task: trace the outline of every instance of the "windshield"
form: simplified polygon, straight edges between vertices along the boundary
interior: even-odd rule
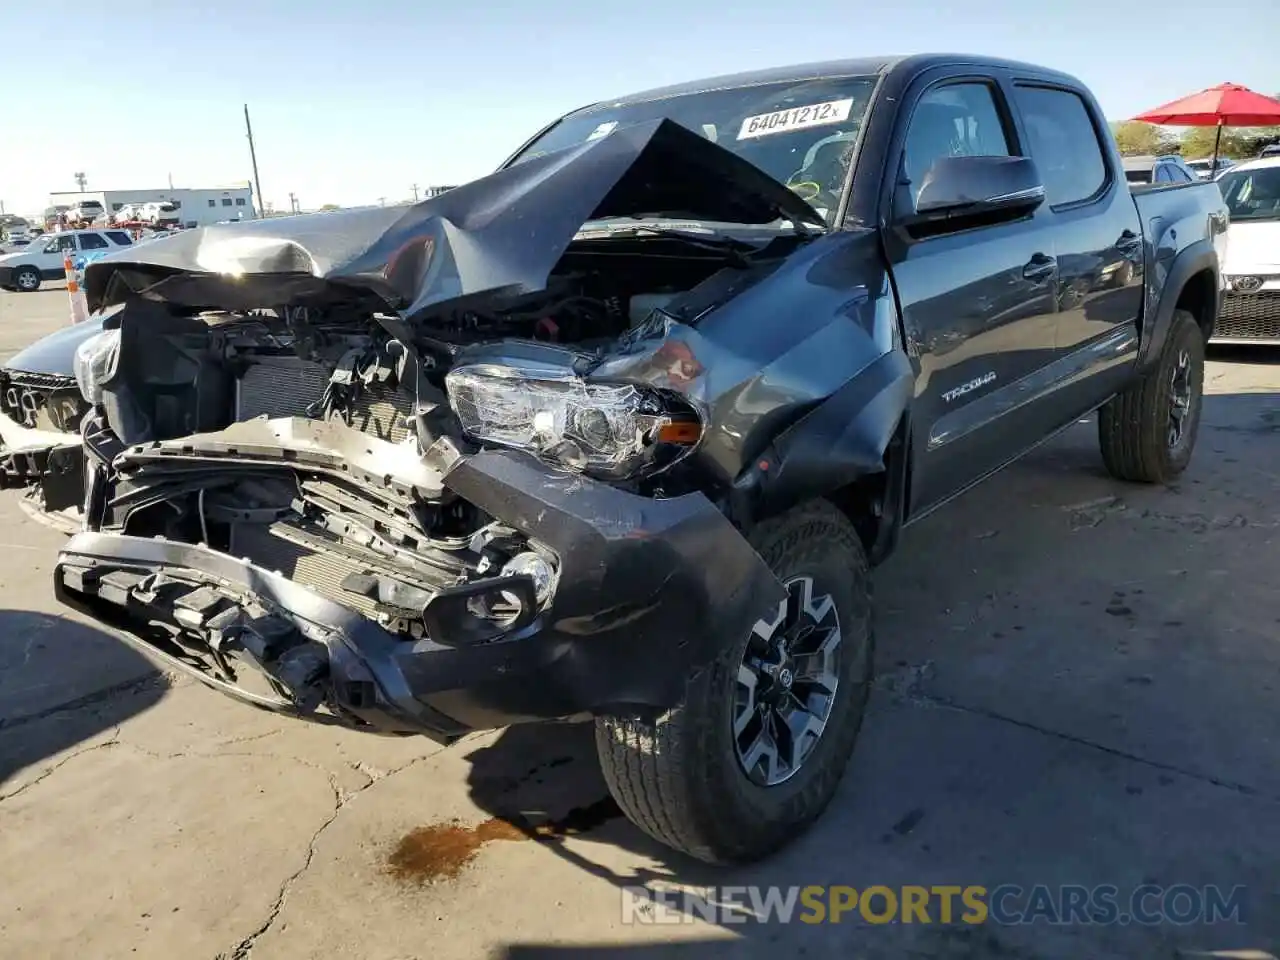
[[[1269,166],[1251,170],[1229,171],[1221,175],[1216,181],[1222,194],[1232,220],[1271,220],[1280,219],[1280,166]]]
[[[875,84],[875,77],[835,77],[706,91],[641,102],[600,104],[567,116],[530,144],[513,160],[512,164],[606,136],[621,126],[667,118],[733,152],[791,188],[828,218],[833,217],[842,193],[858,130],[868,109]]]

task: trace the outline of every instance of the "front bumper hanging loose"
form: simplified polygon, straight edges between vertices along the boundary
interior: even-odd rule
[[[277,573],[201,545],[102,533],[79,533],[62,550],[55,569],[55,593],[62,602],[93,615],[152,658],[251,703],[305,717],[387,733],[422,733],[446,742],[470,732],[525,721],[605,713],[660,712],[678,702],[690,677],[786,595],[779,581],[733,525],[701,493],[655,501],[589,479],[557,472],[522,453],[486,451],[457,461],[445,477],[446,486],[487,513],[553,549],[561,560],[557,589],[536,620],[491,640],[476,642],[477,632],[459,619],[472,616],[462,604],[430,619],[428,637],[413,641]]]

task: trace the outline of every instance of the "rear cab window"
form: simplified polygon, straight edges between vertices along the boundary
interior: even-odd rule
[[[1109,185],[1110,175],[1099,134],[1086,101],[1077,92],[1064,88],[1019,82],[1013,90],[1026,129],[1030,153],[1045,183],[1047,204],[1053,209],[1089,202],[1101,196]],[[1137,182],[1127,173],[1125,178],[1133,182]]]

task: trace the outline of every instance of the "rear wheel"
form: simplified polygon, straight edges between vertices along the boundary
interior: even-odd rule
[[[20,267],[13,273],[13,283],[20,292],[34,292],[40,288],[42,281],[40,272],[32,267]]]
[[[1105,465],[1112,475],[1123,480],[1156,483],[1168,483],[1183,472],[1189,463],[1194,449],[1202,409],[1205,339],[1193,315],[1183,309],[1175,312],[1158,364],[1148,374],[1103,406],[1098,415],[1099,439]]]
[[[873,635],[867,562],[855,530],[839,509],[819,500],[759,526],[750,540],[789,591],[786,599],[774,609],[764,610],[750,634],[731,641],[709,668],[690,677],[682,702],[654,722],[602,717],[596,727],[597,747],[605,778],[616,801],[636,826],[666,845],[712,864],[756,860],[796,838],[822,813],[836,791],[861,726],[872,672]]]

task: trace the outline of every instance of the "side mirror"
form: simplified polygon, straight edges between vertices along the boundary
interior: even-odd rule
[[[902,218],[907,228],[934,227],[927,232],[936,232],[937,227],[957,229],[1018,219],[1034,212],[1045,201],[1045,187],[1033,160],[1024,157],[963,156],[938,158],[922,178],[915,199],[914,210]]]

